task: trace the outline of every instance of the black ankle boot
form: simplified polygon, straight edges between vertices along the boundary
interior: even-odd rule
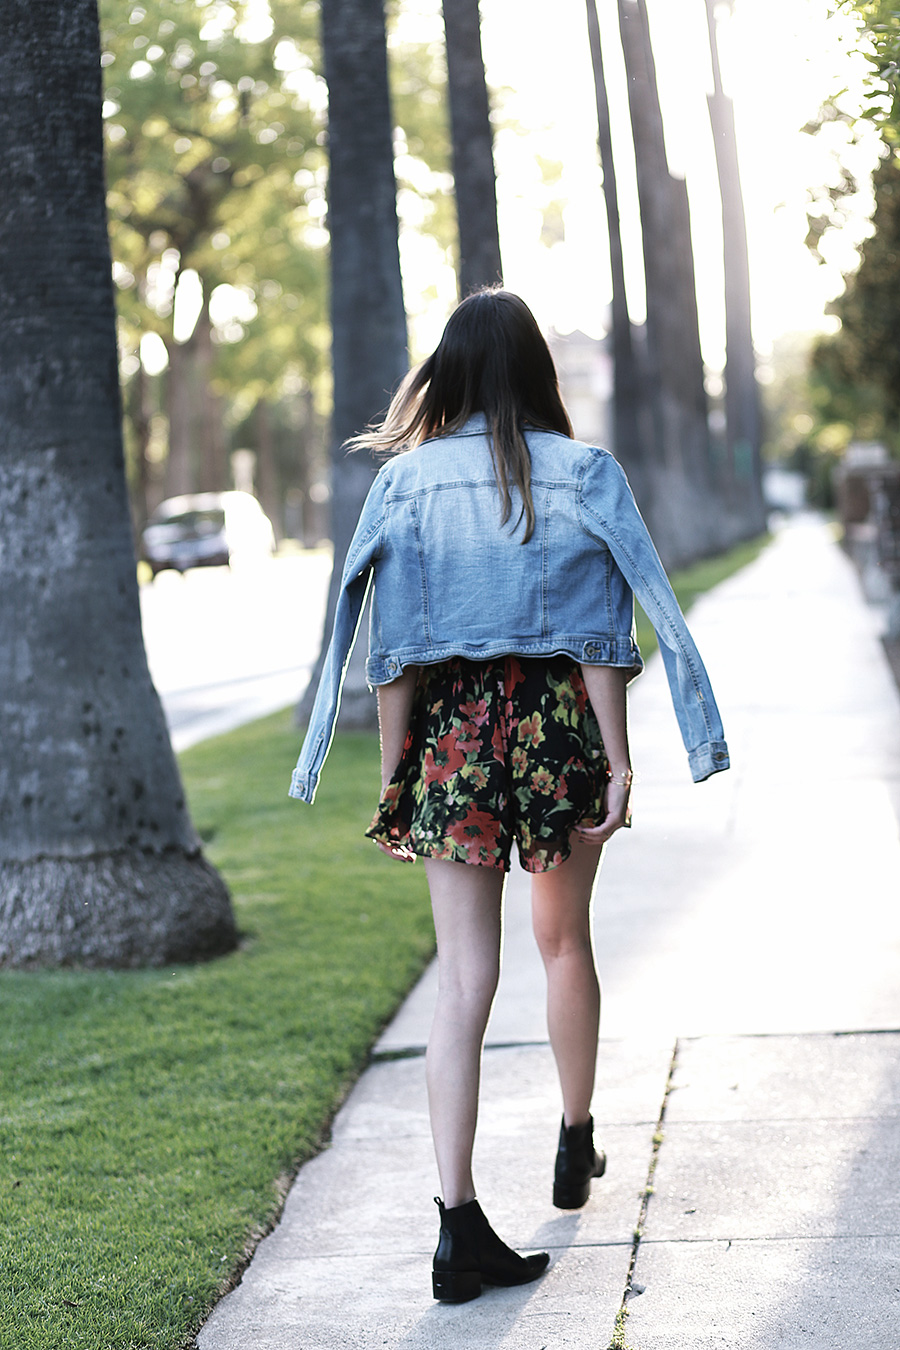
[[[563,1117],[556,1161],[553,1194],[553,1205],[562,1209],[577,1209],[584,1205],[589,1197],[591,1179],[602,1177],[606,1166],[606,1157],[604,1153],[595,1151],[593,1141],[593,1119],[589,1117],[586,1123],[567,1128]]]
[[[538,1277],[548,1266],[549,1254],[544,1252],[524,1257],[512,1250],[494,1233],[476,1200],[447,1210],[439,1198],[435,1197],[441,1216],[440,1237],[433,1264],[433,1293],[437,1300],[456,1303],[468,1301],[481,1295],[483,1283],[507,1287],[526,1283]]]

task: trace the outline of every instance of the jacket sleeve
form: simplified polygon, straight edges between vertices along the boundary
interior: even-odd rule
[[[607,545],[616,563],[646,613],[656,632],[677,718],[686,750],[693,779],[697,783],[730,766],[721,720],[706,671],[620,464],[606,451],[593,451],[581,485],[580,502],[582,525],[586,532]]]
[[[379,473],[370,489],[346,555],[331,636],[306,734],[291,781],[289,796],[308,803],[313,803],[320,773],[332,741],[340,704],[341,692],[372,579],[373,564],[379,549],[384,524],[386,483],[383,475]]]

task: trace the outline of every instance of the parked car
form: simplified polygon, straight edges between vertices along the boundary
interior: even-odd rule
[[[191,567],[229,565],[234,561],[271,556],[275,549],[273,526],[254,496],[241,490],[180,496],[165,500],[154,512],[142,534],[142,556],[150,566],[154,575],[168,567],[183,573]]]

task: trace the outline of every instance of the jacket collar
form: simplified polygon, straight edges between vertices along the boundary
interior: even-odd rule
[[[452,434],[461,436],[478,435],[485,435],[488,431],[488,421],[485,413],[479,411],[473,414],[467,421],[460,430]],[[548,430],[543,428],[537,428],[527,421],[522,423],[523,430]],[[550,432],[549,434],[562,434],[560,433]]]
[[[473,414],[459,431],[454,434],[463,436],[484,435],[488,429],[487,419],[484,413],[479,411]]]

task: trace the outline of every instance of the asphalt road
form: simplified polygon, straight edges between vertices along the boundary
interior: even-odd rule
[[[221,567],[196,569],[182,575],[167,570],[141,588],[141,613],[150,671],[162,701],[176,751],[295,702],[302,693],[318,652],[331,560],[325,551],[265,561],[235,569]]]

